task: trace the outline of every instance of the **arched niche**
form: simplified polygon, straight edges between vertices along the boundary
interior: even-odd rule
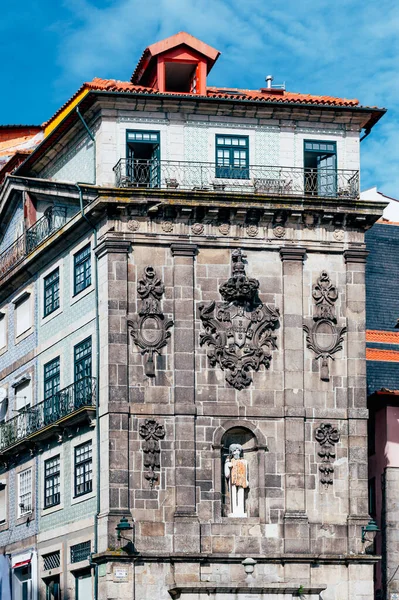
[[[247,463],[249,486],[245,491],[245,501],[247,518],[259,518],[262,523],[265,515],[264,506],[265,472],[265,465],[264,454],[267,449],[265,438],[258,428],[251,423],[244,420],[232,420],[225,423],[215,431],[213,443],[215,463],[215,490],[220,493],[220,513],[215,515],[224,518],[230,514],[230,501],[228,481],[225,476],[225,463],[228,458],[230,445],[239,443],[243,451],[242,457]]]

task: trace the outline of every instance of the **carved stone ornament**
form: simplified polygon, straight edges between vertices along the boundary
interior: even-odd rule
[[[223,235],[228,235],[230,231],[230,224],[228,223],[223,223],[219,225],[219,232]]]
[[[226,373],[225,377],[227,382],[239,390],[249,386],[252,381],[250,370],[258,371],[261,365],[269,368],[272,356],[272,350],[277,349],[276,338],[273,332],[279,324],[279,309],[263,304],[258,297],[259,280],[247,277],[243,260],[245,256],[239,248],[232,253],[232,275],[227,282],[220,286],[219,292],[225,302],[216,304],[215,300],[206,305],[200,305],[199,310],[200,318],[205,330],[200,336],[200,345],[207,345],[207,355],[212,366],[219,365]]]
[[[161,227],[164,232],[169,233],[173,231],[174,227],[172,222],[170,221],[164,221],[161,223]]]
[[[134,232],[139,230],[140,226],[140,222],[134,219],[132,219],[127,222],[127,226],[130,231]]]
[[[246,230],[249,237],[256,237],[258,234],[258,230],[259,232],[258,226],[254,224],[251,224],[247,226]]]
[[[144,466],[148,469],[144,476],[149,482],[152,488],[154,484],[158,479],[158,473],[155,471],[160,468],[160,451],[159,440],[164,438],[165,434],[164,427],[156,422],[155,420],[147,419],[140,427],[139,432],[144,441],[143,440],[142,448],[144,456]]]
[[[342,349],[343,335],[346,331],[346,327],[338,327],[335,315],[335,308],[334,304],[338,298],[338,294],[336,288],[332,283],[326,271],[322,271],[317,283],[313,285],[312,295],[315,303],[315,312],[312,324],[304,324],[303,328],[306,334],[306,339],[307,347],[316,354],[316,360],[321,359],[321,364],[320,377],[322,381],[329,381],[329,367],[328,358],[334,360],[333,355],[337,352]]]
[[[197,235],[201,235],[204,231],[204,225],[201,223],[194,223],[191,227],[192,232]]]
[[[345,234],[345,232],[341,229],[337,229],[333,232],[333,236],[335,240],[339,241],[343,241]]]
[[[333,483],[332,475],[334,471],[334,468],[332,464],[336,457],[335,450],[335,444],[339,442],[340,438],[339,431],[329,423],[323,423],[315,430],[315,438],[319,443],[321,447],[320,451],[318,452],[318,456],[322,459],[322,463],[319,467],[319,469],[321,476],[320,482],[327,486]]]
[[[131,335],[136,345],[140,346],[142,355],[147,355],[145,366],[145,372],[147,376],[155,376],[154,355],[156,353],[160,354],[160,349],[166,345],[167,341],[171,334],[169,330],[173,324],[173,320],[165,321],[165,317],[162,311],[160,302],[164,292],[164,285],[161,280],[157,276],[153,266],[146,266],[143,276],[139,279],[137,287],[137,293],[141,300],[141,307],[139,312],[133,320],[129,320],[128,324],[131,328]]]
[[[284,227],[280,225],[277,225],[273,227],[273,235],[278,238],[282,238],[284,237],[286,232]]]

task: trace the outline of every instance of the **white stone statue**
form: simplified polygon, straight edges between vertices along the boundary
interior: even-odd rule
[[[231,444],[229,448],[229,455],[225,463],[225,476],[228,482],[230,495],[230,505],[231,511],[228,516],[237,518],[242,517],[247,517],[247,513],[245,511],[245,489],[249,488],[248,473],[248,463],[245,459],[241,458],[243,450],[241,444]]]

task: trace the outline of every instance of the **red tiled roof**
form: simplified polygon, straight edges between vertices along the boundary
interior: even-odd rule
[[[370,342],[374,342],[394,344],[399,344],[399,332],[386,331],[370,330],[366,330],[366,341]]]
[[[399,362],[399,351],[369,348],[366,348],[366,360],[374,361],[395,362]]]
[[[49,120],[41,126],[46,126],[56,117],[81,93],[86,89],[96,91],[105,91],[123,93],[155,95],[167,95],[173,97],[196,98],[200,99],[204,97],[225,100],[243,100],[260,102],[265,103],[274,103],[301,105],[329,106],[344,107],[354,107],[375,109],[378,107],[361,107],[357,99],[345,99],[336,97],[305,94],[284,91],[280,90],[276,93],[275,89],[269,90],[254,90],[227,88],[207,87],[207,96],[202,96],[195,94],[172,92],[160,92],[154,88],[132,84],[130,81],[122,81],[111,79],[94,78],[92,81],[84,83],[67,102],[63,104]]]

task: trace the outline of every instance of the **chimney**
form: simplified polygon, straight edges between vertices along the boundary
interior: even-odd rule
[[[272,75],[268,75],[265,80],[266,80],[267,88],[267,89],[271,89],[272,87],[273,76]]]

